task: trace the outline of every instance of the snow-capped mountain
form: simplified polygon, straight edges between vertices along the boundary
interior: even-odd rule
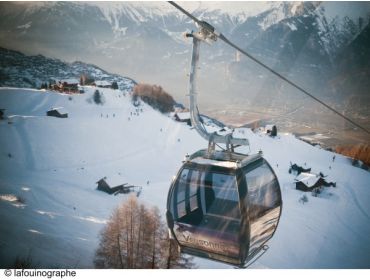
[[[28,3],[4,2],[0,4],[0,39],[2,47],[18,50],[30,54],[40,54],[69,61],[86,61],[101,66],[109,71],[136,77],[141,80],[159,83],[170,90],[175,96],[182,98],[184,92],[178,88],[187,86],[179,76],[186,74],[189,62],[190,41],[183,37],[184,32],[194,30],[195,26],[193,22],[166,2],[32,2]],[[332,91],[325,83],[337,67],[335,58],[342,53],[347,45],[356,38],[369,23],[370,7],[368,2],[268,2],[264,3],[246,2],[215,3],[211,2],[181,3],[196,16],[213,24],[216,28],[252,54],[273,67],[283,72],[313,91],[319,88],[321,92]],[[224,44],[218,43],[211,47],[205,46],[201,55],[203,62],[205,91],[210,92],[215,91],[210,82],[215,75],[221,80],[226,78],[219,75],[226,73],[235,78],[232,83],[256,81],[255,77],[248,73],[258,73],[263,76],[267,74],[248,60],[234,67],[235,52]],[[230,85],[221,90],[220,96],[236,90]],[[270,83],[265,79],[260,79],[261,85]],[[311,88],[314,83],[317,87]]]
[[[110,72],[135,77],[138,81],[160,84],[180,102],[185,102],[191,51],[191,40],[184,38],[184,33],[196,29],[193,22],[166,2],[53,2],[31,3],[1,2],[0,7],[0,46],[34,55],[40,54],[68,61],[85,61],[102,67]],[[337,71],[343,68],[343,57],[347,57],[348,47],[369,25],[370,2],[269,2],[265,3],[245,2],[208,2],[181,3],[196,16],[209,22],[234,42],[265,63],[289,78],[316,96],[343,110],[347,110],[347,105],[355,99],[357,105],[365,107],[369,104],[365,93],[368,87],[365,78],[353,86],[340,87],[339,81],[344,74]],[[219,104],[244,105],[246,110],[252,110],[255,105],[276,108],[288,108],[284,112],[293,110],[297,102],[303,102],[303,96],[227,46],[220,41],[210,46],[202,44],[200,57],[201,65],[199,80],[200,106],[208,106],[208,100],[218,100]],[[356,80],[362,66],[354,59],[351,68],[358,69],[345,74],[349,80]],[[365,45],[364,51],[370,53],[370,48],[366,48],[367,41],[362,41]],[[352,105],[351,112],[357,111]]]
[[[2,16],[1,25],[5,31],[23,35],[41,28],[40,23],[52,23],[44,26],[44,30],[50,30],[59,23],[65,22],[62,26],[76,33],[84,28],[86,32],[94,30],[97,37],[99,37],[98,31],[108,24],[113,32],[125,36],[125,30],[131,29],[133,25],[142,25],[149,24],[159,29],[174,30],[180,23],[184,32],[184,24],[192,28],[190,19],[165,2],[56,2],[20,3],[14,3],[2,3]],[[224,4],[208,2],[193,4],[190,10],[195,16],[208,21],[226,34],[230,34],[233,30],[252,18],[258,18],[257,25],[264,31],[269,27],[289,18],[302,16],[307,17],[316,17],[322,35],[331,35],[330,41],[334,40],[339,36],[338,32],[353,32],[358,27],[360,18],[363,20],[362,27],[367,24],[370,13],[370,7],[368,3],[353,3],[311,2],[283,2],[261,3],[256,7],[257,3],[244,2]],[[95,22],[100,22],[101,26],[97,31]],[[290,25],[291,31],[296,31],[295,25]],[[227,9],[233,5],[238,8],[233,10]],[[190,4],[183,3],[185,9]],[[245,32],[249,31],[247,26],[244,26]]]
[[[1,17],[0,22],[2,38],[8,37],[3,46],[9,46],[24,41],[38,41],[34,47],[28,46],[29,52],[41,51],[34,48],[44,46],[56,51],[62,48],[78,51],[75,57],[79,55],[78,46],[83,41],[88,40],[92,41],[95,48],[107,51],[118,42],[124,43],[123,38],[146,36],[165,39],[165,43],[178,39],[178,34],[195,28],[193,24],[189,19],[167,3],[161,2],[45,2],[36,4],[30,3],[1,3]],[[208,21],[226,35],[231,35],[238,43],[242,42],[244,47],[249,45],[256,39],[248,34],[252,32],[263,33],[272,26],[283,23],[291,32],[308,33],[312,27],[307,25],[296,26],[296,22],[302,22],[302,17],[311,18],[315,21],[307,23],[317,25],[316,32],[320,40],[324,42],[326,51],[331,56],[335,55],[339,48],[349,43],[368,22],[370,13],[370,7],[368,3],[356,3],[352,4],[309,2],[281,2],[265,3],[256,8],[257,3],[232,3],[239,8],[235,11],[226,8],[232,5],[226,5],[224,10],[211,2],[207,4],[203,2],[189,10],[196,16]],[[353,7],[344,12],[340,9],[343,5]],[[53,39],[54,46],[50,46],[50,39]],[[58,57],[65,58],[67,54],[62,54]],[[55,44],[64,41],[60,46]],[[275,36],[285,35],[280,33]],[[22,47],[18,44],[18,50]],[[69,59],[74,57],[70,54]]]

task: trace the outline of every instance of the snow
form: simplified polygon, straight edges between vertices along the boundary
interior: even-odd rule
[[[296,26],[292,23],[286,22],[286,25],[292,30],[290,31],[294,31],[298,30]]]
[[[196,158],[192,160],[192,162],[205,165],[211,164],[215,166],[225,167],[230,168],[235,168],[237,167],[237,163],[235,162],[229,162],[217,161],[208,159],[200,158]]]
[[[95,81],[96,86],[103,86],[101,87],[106,86],[111,86],[111,83],[107,81]]]
[[[294,179],[298,182],[303,182],[306,186],[311,187],[316,184],[316,182],[321,178],[315,174],[307,173],[302,173]]]
[[[79,84],[79,81],[77,79],[73,78],[68,78],[70,79],[64,79],[59,81],[63,84],[65,83],[68,84]]]
[[[99,234],[115,207],[128,198],[128,195],[111,196],[96,190],[96,182],[103,177],[118,174],[129,184],[143,186],[139,199],[149,205],[158,206],[164,218],[168,190],[172,179],[181,165],[185,155],[207,147],[207,143],[193,129],[184,123],[176,122],[169,116],[161,114],[142,102],[139,108],[132,105],[130,96],[118,90],[100,89],[106,103],[97,105],[92,101],[95,88],[86,86],[84,94],[70,95],[54,92],[24,89],[0,88],[0,104],[13,117],[11,123],[6,120],[0,121],[0,260],[1,266],[10,266],[17,256],[27,257],[31,253],[34,262],[46,267],[59,267],[86,268],[93,267],[94,254],[99,242]],[[261,149],[279,179],[283,201],[283,211],[276,233],[269,243],[270,249],[250,267],[257,268],[370,268],[370,172],[352,166],[350,160],[338,154],[333,162],[333,153],[310,145],[289,134],[280,133],[274,139],[262,133],[254,133],[248,128],[235,129],[235,137],[248,137],[251,153],[256,153]],[[318,197],[310,197],[306,204],[298,202],[303,193],[295,189],[294,175],[287,173],[291,162],[312,167],[312,173],[329,175],[337,184],[337,188],[325,188]],[[64,107],[71,117],[63,119],[46,117],[45,112],[52,107]],[[231,268],[225,264],[194,258],[199,268]],[[248,153],[250,148],[246,147],[236,151]],[[207,128],[215,129],[210,121],[205,123]]]
[[[176,113],[176,114],[180,120],[189,120],[190,118],[190,112],[180,112]]]
[[[13,195],[0,195],[0,200],[11,202],[13,202],[17,201],[17,197]]]
[[[292,14],[284,10],[285,5],[291,5],[293,9],[296,5],[297,4],[292,3],[286,4],[288,3],[280,2],[275,2],[275,3],[270,9],[268,14],[258,22],[258,25],[264,30],[268,29],[271,26],[285,19],[290,17],[294,14]]]
[[[320,140],[324,139],[328,139],[330,137],[320,134],[313,134],[315,135],[311,135],[301,136],[300,139],[310,141]]]
[[[109,3],[103,2],[99,3],[87,3],[90,5],[98,6],[112,26],[118,26],[118,19],[120,14],[125,14],[126,17],[139,24],[146,21],[147,19],[170,14],[175,15],[181,18],[186,18],[183,14],[167,3],[163,2],[156,2],[146,1],[145,3],[141,2],[113,2]],[[228,14],[233,17],[237,18],[241,21],[250,16],[254,16],[274,6],[274,3],[266,2],[238,2],[214,1],[196,2],[187,1],[177,3],[191,13],[202,13],[220,11]]]
[[[31,27],[32,21],[29,22],[23,25],[17,26],[18,29],[29,29]]]

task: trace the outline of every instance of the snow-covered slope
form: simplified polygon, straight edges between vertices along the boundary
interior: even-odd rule
[[[0,108],[5,108],[8,119],[0,122],[0,267],[10,266],[17,256],[31,256],[34,262],[46,267],[92,267],[95,250],[98,244],[98,235],[113,209],[128,196],[111,196],[96,190],[96,181],[105,176],[122,177],[122,182],[143,186],[140,198],[149,204],[158,206],[164,215],[167,193],[172,177],[180,166],[184,155],[205,147],[207,143],[186,124],[178,123],[142,103],[139,107],[132,106],[129,91],[102,89],[104,104],[99,106],[92,101],[95,88],[85,87],[85,94],[71,96],[57,93],[26,89],[0,88]],[[261,134],[254,134],[248,129],[240,129],[235,132],[250,139],[252,153],[262,149],[278,176],[281,185],[284,205],[280,224],[267,252],[253,267],[283,268],[318,268],[369,267],[370,253],[370,174],[364,170],[352,167],[349,160],[339,155],[333,160],[333,153],[309,145],[288,134],[281,134],[274,139]],[[302,204],[298,201],[302,194],[294,188],[294,176],[288,173],[290,161],[312,167],[314,172],[322,172],[338,183],[336,188],[327,188],[319,198],[308,195],[308,203]],[[66,120],[48,116],[44,113],[52,107],[62,107],[70,114]],[[196,258],[199,267],[225,268],[229,266]]]
[[[57,81],[71,78],[78,79],[83,75],[93,78],[95,80],[102,80],[107,81],[111,84],[115,81],[121,90],[125,89],[132,88],[136,82],[129,78],[110,73],[94,65],[78,61],[72,63],[68,63],[55,59],[45,57],[41,55],[33,56],[26,56],[19,52],[6,49],[0,47],[0,74],[1,72],[0,86],[11,87],[34,88],[40,88],[43,83],[54,83]]]

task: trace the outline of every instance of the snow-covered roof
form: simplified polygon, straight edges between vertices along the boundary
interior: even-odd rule
[[[190,112],[180,112],[176,113],[176,114],[180,120],[186,120],[190,119]]]
[[[236,162],[228,161],[220,161],[209,159],[207,159],[199,157],[192,160],[192,162],[199,164],[206,165],[210,165],[223,167],[230,168],[237,168],[237,164]]]
[[[101,178],[105,180],[105,181],[111,188],[125,184],[125,179],[122,175],[116,174],[112,174],[114,175],[110,175],[103,178]]]
[[[295,179],[297,182],[299,181],[305,184],[306,186],[311,187],[317,183],[317,182],[320,178],[320,176],[315,174],[307,173],[301,173],[300,175],[295,178]]]
[[[78,80],[74,78],[69,78],[71,79],[66,79],[60,80],[61,83],[64,84],[62,83],[73,84],[79,84],[79,81]]]
[[[113,84],[107,81],[95,81],[96,86],[110,86]]]
[[[265,130],[271,130],[274,128],[272,127],[276,125],[273,124],[269,124],[265,126]]]
[[[61,114],[68,114],[67,110],[63,107],[54,107],[49,110],[50,111],[55,110],[59,112]]]
[[[216,131],[218,135],[224,135],[224,136],[229,134],[233,132],[233,130],[227,127],[223,127],[222,129],[218,129],[214,130]]]

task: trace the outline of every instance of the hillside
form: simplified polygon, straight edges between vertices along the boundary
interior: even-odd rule
[[[28,89],[0,88],[0,103],[8,118],[0,122],[0,267],[10,267],[17,256],[24,257],[31,256],[34,262],[44,267],[69,267],[88,268],[93,266],[94,253],[98,243],[98,235],[115,207],[128,196],[123,195],[111,196],[96,190],[96,182],[104,176],[117,176],[124,182],[143,187],[139,199],[149,204],[158,206],[164,216],[167,194],[172,177],[180,166],[184,155],[205,147],[207,143],[186,124],[176,122],[143,103],[136,107],[132,104],[129,87],[125,90],[98,89],[102,92],[104,104],[99,106],[92,101],[95,88],[85,87],[85,94],[69,95],[52,92]],[[290,134],[279,134],[277,138],[271,138],[262,133],[254,133],[245,127],[235,131],[240,136],[249,137],[251,153],[262,150],[278,176],[283,196],[283,212],[276,234],[269,244],[271,248],[251,267],[258,268],[369,268],[370,250],[370,200],[369,172],[352,166],[351,161],[338,154],[333,162],[333,153],[309,145]],[[308,202],[303,204],[298,201],[303,194],[294,188],[294,176],[288,173],[290,162],[312,167],[313,172],[322,172],[338,184],[336,188],[327,188],[318,198],[307,194]],[[65,119],[47,117],[45,112],[52,107],[63,107],[70,115]],[[199,268],[231,268],[220,263],[195,259]],[[206,127],[215,129],[210,122]]]
[[[116,74],[112,74],[94,65],[78,61],[71,63],[64,62],[58,59],[48,58],[42,55],[31,56],[27,56],[20,52],[3,48],[0,47],[0,86],[16,87],[23,88],[40,88],[41,84],[59,80],[73,78],[79,80],[81,75],[85,75],[94,79],[110,82],[111,83],[116,82],[121,90],[133,87],[137,83],[133,80]]]

